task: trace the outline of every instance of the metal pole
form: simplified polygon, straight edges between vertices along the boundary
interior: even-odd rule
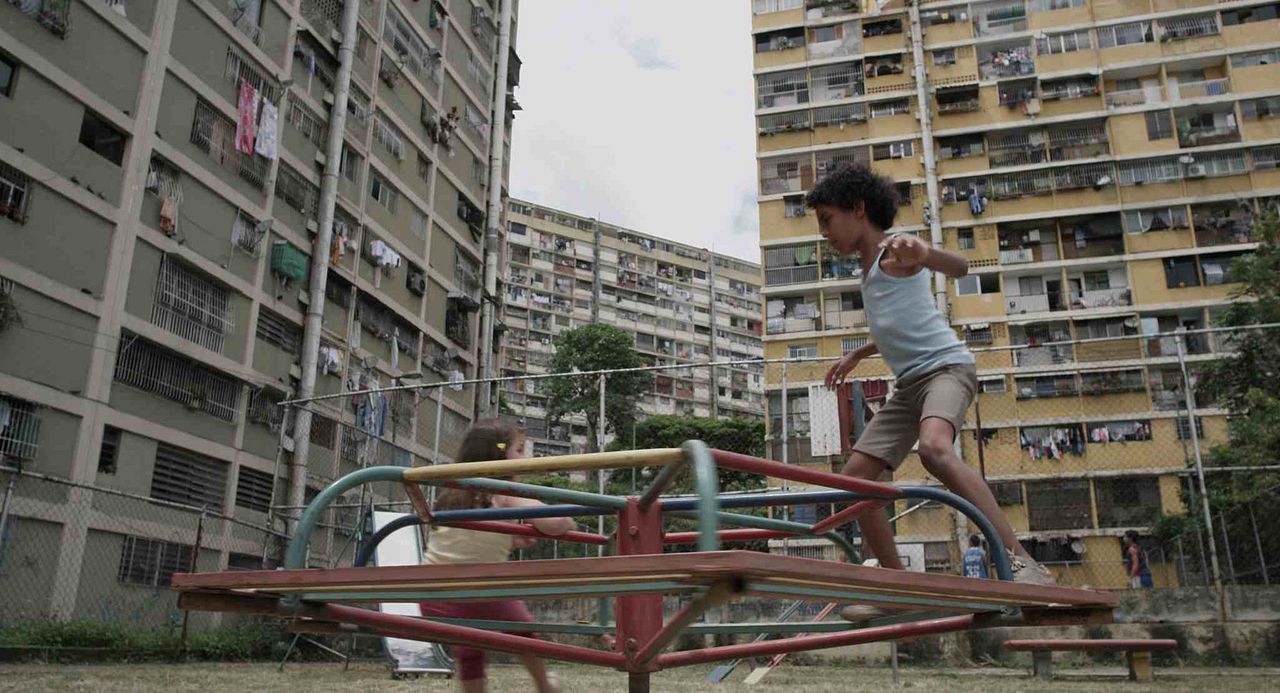
[[[1252,503],[1246,505],[1249,516],[1256,549],[1259,558],[1261,574],[1264,585],[1270,585],[1267,561],[1260,538],[1260,536]]]
[[[10,503],[16,484],[16,480],[21,472],[20,466],[17,471],[11,474],[7,483],[2,505],[0,505],[0,547],[2,547],[6,535]],[[18,465],[22,464],[19,460]]]
[[[204,522],[205,518],[205,512],[203,509],[198,517],[197,524],[194,549],[188,567],[188,572],[193,573],[197,572],[198,560],[199,552],[201,548]],[[186,652],[190,610],[184,610],[180,638],[180,652]]]
[[[330,114],[325,166],[322,172],[316,235],[312,243],[308,301],[306,308],[300,364],[301,375],[297,395],[302,400],[314,394],[326,291],[332,230],[351,79],[352,64],[357,36],[359,0],[344,3],[341,17],[342,41],[339,50],[339,65],[334,88],[334,101]],[[310,427],[312,415],[309,407],[298,408],[294,436],[294,448],[290,464],[289,505],[301,505],[305,502],[306,476],[310,443]],[[296,524],[296,518],[289,516],[288,525],[291,534]]]
[[[709,307],[709,314],[711,329],[709,349],[711,363],[715,363],[718,359],[718,352],[717,341],[718,333],[716,299],[716,289],[715,254],[709,251],[708,263]],[[713,364],[711,371],[711,379],[710,398],[711,418],[718,419],[718,384],[716,380],[716,368]],[[732,369],[729,375],[732,381]]]
[[[984,447],[985,449],[985,439],[983,435],[982,421],[980,409],[980,399],[975,396],[974,402],[977,431],[976,439],[979,465],[982,478],[986,481]]]
[[[489,146],[489,174],[486,210],[486,232],[483,245],[484,277],[480,333],[480,350],[482,379],[492,378],[494,371],[493,337],[495,320],[500,231],[503,210],[502,193],[504,178],[504,156],[508,99],[507,85],[511,47],[511,28],[514,0],[505,0],[501,3],[498,32],[497,63],[493,81],[490,113],[492,118]],[[482,415],[491,415],[496,407],[493,394],[494,383],[487,379],[482,390],[479,404]]]
[[[599,403],[597,433],[597,450],[603,453],[605,445],[606,410],[605,406],[606,388],[606,376],[601,374],[598,381],[599,387]],[[603,496],[605,492],[606,471],[600,468],[597,472],[597,492]],[[605,518],[602,514],[598,519],[598,533],[604,535]],[[597,545],[597,556],[604,556],[604,545]]]
[[[917,111],[921,128],[921,151],[926,183],[926,197],[923,222],[929,227],[931,247],[939,250],[943,248],[942,220],[939,211],[939,185],[932,122],[932,110],[929,105],[929,87],[927,78],[922,26],[918,2],[907,3],[917,102]],[[946,278],[942,272],[934,272],[934,288],[936,305],[945,317],[950,319],[946,286]]]
[[[1231,550],[1228,532],[1228,528],[1224,513],[1220,511],[1218,515],[1219,521],[1219,529],[1222,533],[1223,547],[1226,560],[1227,573],[1229,577],[1228,582],[1235,585],[1237,582],[1237,575]]]
[[[1196,474],[1207,533],[1212,575],[1215,587],[1219,591],[1221,616],[1225,621],[1226,611],[1223,590],[1223,584],[1219,564],[1216,544],[1213,534],[1213,525],[1204,474],[1202,457],[1195,417],[1196,406],[1194,392],[1192,387],[1186,362],[1185,327],[1179,327],[1176,332],[1177,355],[1182,376],[1185,402],[1187,408],[1188,426],[1190,434]]]
[[[892,685],[895,689],[901,687],[898,645],[897,641],[890,641],[890,650],[892,681]]]
[[[781,392],[780,403],[782,448],[780,461],[784,464],[789,464],[789,439],[790,435],[788,411],[788,363],[784,361],[781,365]],[[785,537],[782,539],[784,555],[789,555],[789,539]],[[790,506],[783,506],[782,511],[784,521],[789,521],[789,514]],[[785,477],[782,481],[782,489],[785,493],[789,488],[789,482]]]

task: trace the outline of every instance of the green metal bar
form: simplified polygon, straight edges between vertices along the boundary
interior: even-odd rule
[[[490,491],[495,491],[510,495],[535,499],[551,503],[564,503],[618,510],[626,508],[626,499],[594,493],[534,485],[505,480],[481,478],[470,478],[444,482],[422,482],[434,485],[453,485]]]
[[[425,619],[430,621],[475,628],[505,632],[528,632],[597,635],[612,633],[614,628],[613,624],[600,625],[596,624],[529,622],[518,622],[495,620],[455,618],[433,618]]]
[[[567,587],[523,587],[464,590],[315,592],[299,593],[302,599],[308,601],[343,602],[367,601],[388,602],[407,602],[453,600],[524,599],[566,595]],[[624,593],[629,594],[695,592],[705,588],[674,581],[658,581],[650,583],[576,586],[571,587],[574,596],[591,596]]]
[[[949,609],[958,609],[975,612],[998,612],[1004,609],[1002,605],[996,604],[939,598],[928,598],[887,595],[882,593],[853,590],[810,588],[768,583],[752,583],[747,584],[747,592],[757,591],[791,596],[806,597],[831,601],[851,601],[915,607],[931,607]]]
[[[394,482],[403,480],[404,467],[379,466],[366,468],[354,471],[333,482],[319,493],[316,497],[304,510],[295,528],[286,553],[283,567],[287,569],[299,569],[306,568],[306,560],[310,534],[318,523],[324,510],[348,490],[366,483],[381,481],[389,481]]]
[[[754,516],[720,510],[717,514],[717,518],[722,524],[762,529],[786,531],[804,537],[811,537],[810,525],[773,518]],[[828,540],[843,552],[852,564],[857,564],[861,562],[856,548],[844,537],[832,530],[819,536]],[[676,511],[669,513],[673,516],[689,518],[700,517],[691,511]]]
[[[690,456],[687,452],[679,461],[670,463],[664,466],[642,494],[638,502],[640,510],[646,510],[652,503],[656,501],[676,474],[686,466],[690,460]]]
[[[699,536],[697,547],[699,551],[715,551],[719,549],[718,529],[719,511],[719,501],[718,478],[714,458],[708,446],[703,441],[689,440],[681,446],[694,471],[696,488],[698,493],[698,507],[697,511]]]

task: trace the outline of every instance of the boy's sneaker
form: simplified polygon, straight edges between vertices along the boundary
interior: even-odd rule
[[[850,605],[841,609],[839,613],[840,617],[845,620],[856,623],[860,623],[887,616],[892,613],[887,610],[879,607],[868,605]]]
[[[1057,585],[1056,579],[1048,569],[1033,559],[1024,558],[1016,554],[1011,550],[1005,549],[1010,560],[1013,581],[1022,584],[1029,584],[1055,586]]]

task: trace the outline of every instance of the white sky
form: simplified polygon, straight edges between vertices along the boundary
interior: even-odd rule
[[[750,4],[745,0],[525,0],[520,3],[516,51],[524,63],[516,96],[523,109],[515,118],[510,183],[512,196],[555,208],[757,262],[759,258],[750,23]]]

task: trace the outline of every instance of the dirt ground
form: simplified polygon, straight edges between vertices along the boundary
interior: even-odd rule
[[[213,693],[249,691],[256,693],[313,693],[350,690],[387,692],[442,693],[456,691],[456,684],[444,678],[392,681],[384,665],[358,662],[345,672],[340,664],[290,664],[282,675],[273,664],[199,664],[93,665],[28,664],[0,666],[0,692],[61,691],[188,693]],[[1127,693],[1202,691],[1211,686],[1217,693],[1274,690],[1276,670],[1159,670],[1156,684],[1131,684],[1119,677],[1120,669],[1063,671],[1071,680],[1035,682],[1022,672],[1007,670],[961,670],[903,669],[903,689],[968,693],[1007,693],[1123,691]],[[883,691],[892,687],[889,671],[883,669],[781,666],[751,690],[768,693]],[[654,693],[723,693],[744,689],[745,667],[723,684],[708,684],[702,680],[711,667],[696,667],[660,672],[653,677]],[[626,674],[597,668],[557,665],[565,693],[604,693],[626,690]],[[531,684],[521,668],[497,664],[491,667],[490,691],[531,691]],[[1087,674],[1090,680],[1077,680]]]

